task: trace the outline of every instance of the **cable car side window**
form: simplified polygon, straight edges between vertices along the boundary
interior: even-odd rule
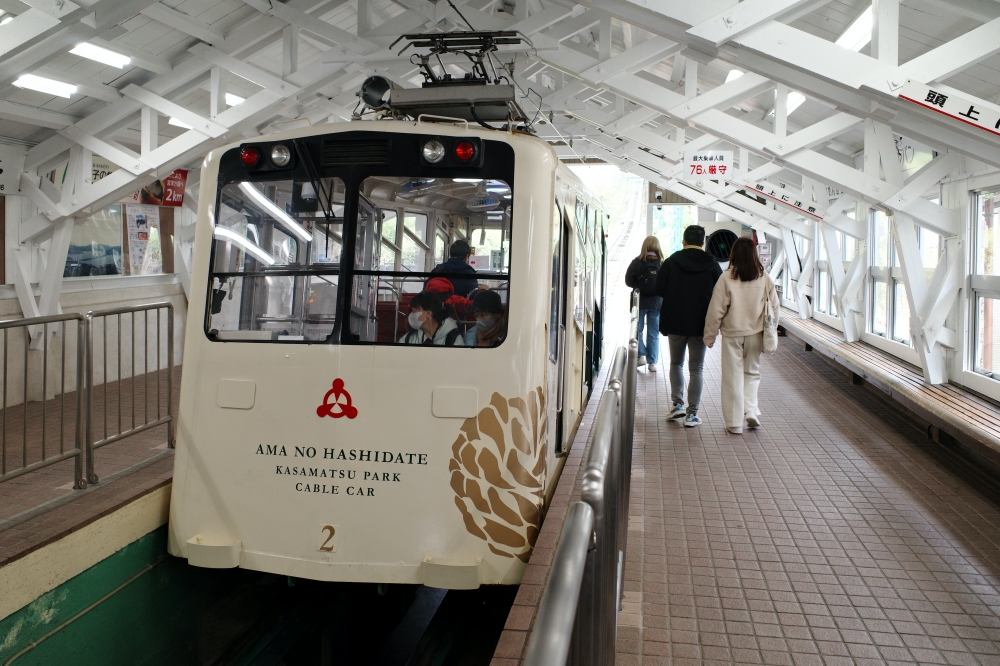
[[[512,187],[505,181],[496,179],[374,175],[363,180],[359,185],[358,234],[349,329],[356,343],[492,347],[498,346],[506,336],[509,286]],[[369,228],[377,240],[369,246],[378,252],[362,256],[362,235]],[[368,221],[365,202],[369,202],[374,221]],[[374,234],[379,222],[382,234]]]
[[[210,274],[210,295],[206,317],[206,330],[211,338],[222,341],[325,341],[334,329],[343,238],[345,187],[341,178],[326,178],[318,180],[267,180],[262,179],[227,183],[219,191]],[[325,191],[316,193],[315,181]]]

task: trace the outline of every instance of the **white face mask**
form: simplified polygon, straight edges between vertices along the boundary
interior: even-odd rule
[[[412,311],[408,316],[408,323],[411,328],[416,329],[421,328],[423,322],[421,318],[422,311]]]
[[[492,317],[477,318],[476,324],[477,328],[482,331],[486,331],[490,329],[494,326],[495,321],[496,320]]]

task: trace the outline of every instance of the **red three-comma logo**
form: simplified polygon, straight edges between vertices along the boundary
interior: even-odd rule
[[[334,418],[346,417],[353,420],[358,414],[357,408],[353,407],[351,395],[344,388],[344,381],[338,378],[333,381],[331,389],[325,394],[323,402],[317,409],[317,414],[320,418],[327,416]]]

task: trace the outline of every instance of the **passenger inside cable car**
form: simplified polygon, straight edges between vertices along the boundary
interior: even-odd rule
[[[507,323],[500,295],[496,291],[485,290],[477,293],[468,312],[474,316],[476,324],[467,331],[465,338],[465,345],[472,347],[491,347],[499,345],[504,339],[507,329]]]
[[[462,336],[455,318],[454,308],[445,304],[437,294],[425,291],[414,295],[410,301],[410,312],[407,320],[411,330],[398,341],[405,344],[419,345],[463,346]]]
[[[454,289],[452,281],[447,278],[440,277],[436,277],[428,280],[425,291],[438,294],[445,304],[454,307],[456,314],[456,319],[460,324],[467,323],[471,323],[469,309],[473,301],[463,296],[456,295]]]
[[[431,273],[446,273],[450,275],[448,279],[453,286],[455,294],[464,297],[471,297],[471,294],[482,287],[475,278],[464,278],[459,276],[466,274],[475,274],[477,270],[468,263],[473,253],[468,241],[459,239],[450,246],[450,258],[446,261],[438,264],[432,269]]]

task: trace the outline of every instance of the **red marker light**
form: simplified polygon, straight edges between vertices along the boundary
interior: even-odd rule
[[[241,160],[246,167],[253,167],[257,165],[260,159],[260,153],[257,148],[251,147],[244,147],[241,151],[240,156]]]
[[[455,148],[455,154],[458,159],[464,162],[470,161],[475,155],[475,147],[470,141],[461,141]]]

